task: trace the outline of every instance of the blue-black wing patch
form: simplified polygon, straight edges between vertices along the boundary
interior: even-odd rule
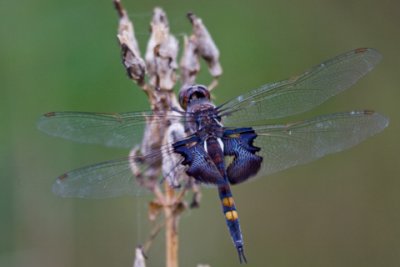
[[[253,141],[258,136],[252,128],[239,128],[235,129],[225,129],[222,139],[224,144],[224,152],[225,156],[233,156],[233,160],[227,168],[227,174],[230,184],[237,184],[245,181],[252,176],[256,175],[260,168],[263,158],[255,154],[261,149],[253,145]]]
[[[212,160],[207,153],[204,148],[204,143],[198,137],[194,136],[193,137],[183,140],[177,142],[173,144],[174,152],[180,154],[184,159],[182,164],[188,166],[186,172],[188,175],[193,177],[196,181],[208,184],[221,184],[226,183],[223,177]]]

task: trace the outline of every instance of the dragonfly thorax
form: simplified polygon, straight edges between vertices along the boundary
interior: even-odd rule
[[[204,140],[211,136],[217,137],[218,138],[222,136],[222,132],[223,130],[221,122],[221,118],[218,116],[218,112],[214,104],[212,104],[209,100],[204,98],[192,100],[188,105],[186,114],[187,118],[185,125],[185,129],[187,133],[191,134],[195,134]]]

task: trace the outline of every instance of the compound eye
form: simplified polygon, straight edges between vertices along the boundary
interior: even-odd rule
[[[197,89],[196,87],[197,91],[202,92],[206,93],[204,94],[209,94],[209,92],[206,86],[202,85],[196,85]]]
[[[202,85],[197,85],[197,89],[198,93],[201,93],[202,94],[204,98],[210,99],[210,93],[206,86]]]
[[[189,89],[191,88],[186,87],[182,87],[179,93],[179,103],[184,110],[186,110],[189,100]]]
[[[201,99],[206,98],[208,101],[210,98],[210,94],[207,88],[203,85],[189,85],[181,88],[179,95],[179,102],[182,108],[186,110],[187,107],[190,102],[191,101],[195,99]]]

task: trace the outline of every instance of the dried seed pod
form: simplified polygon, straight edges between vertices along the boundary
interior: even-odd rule
[[[191,37],[184,36],[184,48],[180,63],[181,72],[181,77],[182,85],[188,85],[195,84],[197,74],[200,70],[200,66],[199,57],[197,53],[197,47],[194,35]]]
[[[130,168],[133,174],[136,178],[136,180],[131,182],[137,182],[141,186],[153,192],[158,183],[158,179],[160,174],[159,168],[160,170],[159,163],[155,162],[153,163],[149,163],[144,161],[140,152],[138,148],[133,148],[129,154],[129,158]],[[142,168],[145,166],[151,166],[147,168]]]
[[[146,267],[145,262],[145,258],[146,258],[141,247],[137,247],[135,251],[135,258],[134,262],[133,267]]]
[[[120,18],[119,23],[118,32],[117,36],[121,47],[122,53],[122,61],[124,66],[127,71],[129,77],[133,80],[137,82],[140,86],[144,85],[145,76],[146,72],[146,67],[145,63],[140,54],[138,47],[137,41],[134,34],[134,28],[132,23],[127,15],[126,11],[122,6],[119,0],[114,0],[114,4]]]
[[[164,137],[163,143],[169,145],[168,149],[162,151],[163,155],[162,166],[162,172],[163,176],[168,182],[172,187],[179,187],[182,183],[186,183],[190,179],[185,172],[185,167],[181,164],[182,158],[180,155],[171,152],[173,149],[172,144],[179,140],[183,139],[185,136],[185,131],[183,125],[179,122],[171,122],[166,131]]]
[[[148,43],[145,58],[150,80],[149,82],[151,86],[157,89],[172,90],[172,89],[176,82],[176,76],[178,47],[178,42],[175,37],[170,34],[168,21],[165,12],[160,8],[155,8],[153,14],[151,25],[151,36]]]
[[[207,62],[209,69],[210,74],[215,78],[219,77],[222,73],[222,68],[219,61],[219,51],[207,29],[200,18],[196,17],[193,13],[188,13],[188,17],[193,27],[193,35],[196,41],[196,44],[199,55]]]

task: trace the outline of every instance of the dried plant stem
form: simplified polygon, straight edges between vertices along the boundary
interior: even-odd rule
[[[173,213],[176,213],[174,204],[175,200],[175,193],[174,188],[170,187],[168,183],[164,183],[165,187],[165,193],[166,201],[167,205],[164,206],[164,212],[166,223],[165,222],[166,244],[166,267],[178,267],[178,255],[179,243],[178,229],[179,217],[181,216]]]
[[[180,76],[177,75],[178,64],[177,60],[178,52],[178,40],[170,32],[169,25],[166,13],[159,7],[155,7],[150,25],[151,33],[144,56],[142,58],[134,32],[134,26],[120,0],[112,0],[119,17],[118,34],[117,35],[122,54],[122,62],[129,77],[133,81],[144,91],[148,98],[153,113],[170,114],[176,112],[180,107],[173,90],[179,79],[182,86],[194,84],[200,68],[199,59],[203,59],[207,62],[212,81],[210,85],[210,90],[216,87],[218,83],[218,77],[223,73],[219,60],[219,51],[202,21],[192,13],[188,13],[188,18],[194,28],[191,37],[184,36],[183,52],[180,63]],[[160,230],[165,226],[166,240],[166,267],[178,267],[179,238],[178,231],[180,216],[187,206],[184,197],[189,188],[195,193],[190,207],[197,207],[201,196],[197,185],[191,182],[186,173],[182,171],[173,171],[175,167],[179,165],[179,161],[170,154],[163,155],[162,162],[154,161],[144,162],[150,166],[144,172],[131,161],[131,169],[141,185],[150,190],[154,194],[154,199],[149,206],[149,220],[154,222],[160,213],[164,212],[164,221],[157,224],[152,230],[148,239],[141,248],[138,248],[134,267],[144,267],[145,265],[143,253],[146,254]],[[140,148],[133,148],[130,154],[132,158],[153,153],[163,145],[171,144],[185,136],[184,127],[171,119],[160,124],[162,116],[158,117],[149,117]],[[158,180],[160,172],[165,176],[164,190],[161,190]],[[174,186],[183,182],[189,185],[176,192]]]

